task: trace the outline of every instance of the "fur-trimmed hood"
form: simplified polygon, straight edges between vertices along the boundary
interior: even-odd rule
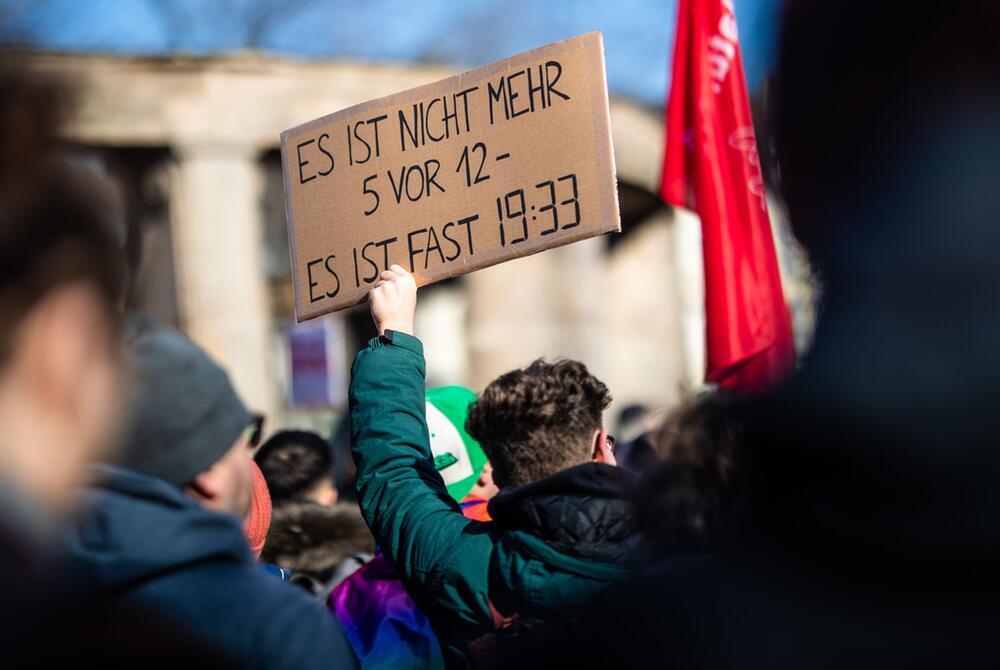
[[[348,503],[326,506],[311,502],[295,502],[282,505],[273,510],[271,524],[262,555],[262,560],[325,580],[347,559],[357,554],[372,554],[374,550],[374,540],[356,505]]]

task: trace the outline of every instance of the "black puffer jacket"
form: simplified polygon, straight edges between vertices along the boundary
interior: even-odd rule
[[[491,501],[490,509],[499,537],[490,565],[490,600],[498,615],[506,620],[497,631],[477,640],[471,647],[470,662],[474,668],[508,667],[537,657],[538,650],[573,626],[577,615],[596,594],[625,573],[639,543],[630,500],[636,476],[628,470],[590,462],[527,485],[506,489]]]
[[[629,471],[596,463],[586,463],[526,485],[505,489],[490,502],[489,512],[497,526],[512,543],[533,547],[542,560],[553,556],[545,548],[552,549],[564,558],[559,562],[572,566],[575,559],[625,567],[639,542],[630,500],[637,477]],[[516,589],[518,597],[508,598],[495,582],[491,585],[494,602],[501,610],[523,614],[531,612],[533,608],[529,598],[524,598],[523,587]],[[497,577],[501,583],[513,576],[502,571]]]

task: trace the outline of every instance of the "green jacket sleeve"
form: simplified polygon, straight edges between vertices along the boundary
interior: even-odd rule
[[[383,337],[373,339],[355,358],[350,387],[352,450],[357,469],[357,492],[361,510],[379,545],[400,572],[414,600],[435,623],[443,644],[458,648],[493,628],[488,602],[488,566],[493,544],[490,525],[466,520],[433,466],[425,414],[425,367],[422,344],[415,337],[393,332],[391,341]]]

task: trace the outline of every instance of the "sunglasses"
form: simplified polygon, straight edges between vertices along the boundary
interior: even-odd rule
[[[606,434],[606,444],[609,451],[614,454],[616,450],[616,438],[610,434]]]
[[[249,424],[245,428],[243,433],[244,441],[251,450],[255,449],[260,445],[263,432],[263,428],[265,419],[264,414],[254,413]]]

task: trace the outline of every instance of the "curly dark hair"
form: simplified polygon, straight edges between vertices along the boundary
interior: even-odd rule
[[[591,435],[602,426],[602,412],[610,405],[611,397],[606,386],[589,372],[583,363],[571,359],[551,363],[538,359],[525,368],[508,372],[490,383],[470,407],[466,425],[467,432],[480,443],[492,464],[494,481],[501,487],[528,483],[590,460],[592,455]]]
[[[331,446],[320,436],[310,431],[284,430],[275,434],[264,443],[253,457],[265,478],[272,501],[277,505],[289,501],[304,500],[311,490],[326,478],[332,479],[333,456]]]

